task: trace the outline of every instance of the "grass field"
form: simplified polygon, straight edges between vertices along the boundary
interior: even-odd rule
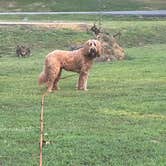
[[[65,15],[61,14],[63,15],[0,15],[0,21],[15,21],[32,22],[60,22],[58,21],[65,22],[75,22],[73,21],[81,22],[79,21],[85,22],[89,22],[98,23],[100,20],[104,22],[105,21],[109,22],[112,21],[164,21],[166,20],[165,17],[149,17],[131,16],[119,16],[101,15],[102,14],[94,15],[79,15],[81,14],[75,15],[71,14],[69,15]]]
[[[157,10],[166,9],[166,4],[165,0],[124,0],[115,0],[117,1],[111,0],[69,0],[50,0],[49,2],[46,0],[40,0],[40,2],[33,0],[25,1],[27,0],[11,0],[13,1],[5,0],[1,0],[0,5],[0,11],[92,11],[111,10]]]
[[[75,91],[75,85],[77,76],[60,81],[61,90],[48,96],[45,102],[45,137],[47,141],[51,141],[51,144],[44,147],[43,151],[44,159],[44,165],[67,166],[83,166],[87,165],[92,166],[126,166],[131,165],[138,166],[143,165],[148,166],[164,166],[166,162],[166,111],[166,56],[165,21],[149,22],[150,21],[138,22],[117,22],[113,22],[104,22],[103,26],[111,33],[117,30],[123,30],[123,34],[120,42],[126,47],[127,57],[125,61],[102,63],[95,64],[91,72],[89,80],[89,91],[85,92]],[[0,165],[5,166],[21,166],[38,165],[39,157],[39,119],[41,107],[41,96],[45,89],[37,86],[37,78],[42,69],[45,55],[50,51],[56,48],[64,49],[68,49],[71,43],[81,43],[92,35],[84,32],[76,32],[66,29],[60,30],[25,27],[0,27],[0,51],[0,111]],[[17,58],[14,53],[15,45],[23,43],[31,46],[33,55],[28,58]],[[71,75],[65,71],[63,75]]]
[[[0,50],[0,56],[15,56],[14,52],[17,44],[22,44],[29,45],[33,51],[41,49],[45,49],[52,50],[56,48],[61,49],[69,49],[71,44],[80,44],[84,41],[94,36],[88,32],[81,32],[64,29],[60,30],[44,28],[34,28],[30,26],[9,26],[11,27],[2,26],[0,29],[0,43],[1,41]],[[166,43],[166,38],[165,34],[166,28],[166,21],[111,21],[107,21],[103,20],[102,26],[105,30],[111,34],[114,34],[120,31],[122,34],[121,38],[118,40],[124,47],[143,46],[149,44],[162,44]],[[86,23],[93,25],[92,20]]]

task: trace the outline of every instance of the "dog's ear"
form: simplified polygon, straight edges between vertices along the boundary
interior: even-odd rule
[[[101,53],[103,52],[102,49],[102,45],[100,41],[96,40],[95,41],[97,49],[97,55],[98,57],[103,54]]]
[[[92,40],[89,40],[85,42],[83,47],[84,49],[84,54],[87,56],[89,54],[89,50],[90,42]]]
[[[85,44],[86,47],[89,47],[91,42],[91,40],[88,40]]]

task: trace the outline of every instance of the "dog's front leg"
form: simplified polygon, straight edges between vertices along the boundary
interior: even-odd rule
[[[88,72],[84,72],[86,71],[82,72],[81,72],[79,77],[78,84],[78,90],[87,90],[87,84],[88,76]]]

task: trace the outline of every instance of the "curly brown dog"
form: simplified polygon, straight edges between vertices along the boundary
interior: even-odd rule
[[[78,90],[87,90],[87,82],[89,71],[93,63],[93,59],[100,56],[102,51],[101,44],[99,41],[95,40],[88,40],[83,46],[83,47],[77,50],[72,51],[68,51],[56,50],[50,53],[46,56],[45,62],[45,66],[44,70],[40,75],[38,80],[39,84],[46,83],[48,92],[52,92],[52,90],[58,90],[58,82],[60,78],[62,70],[63,69],[68,70],[66,71],[71,71],[79,73],[79,77],[78,84],[77,86]]]

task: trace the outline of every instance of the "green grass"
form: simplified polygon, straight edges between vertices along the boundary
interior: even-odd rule
[[[46,0],[40,0],[40,2],[33,0],[25,1],[27,0],[11,0],[13,1],[5,0],[1,0],[0,5],[0,11],[92,11],[111,10],[156,10],[165,9],[166,2],[163,0],[124,0],[115,0],[117,1],[111,0],[69,0],[59,0],[53,1],[55,0],[50,0],[49,2]]]
[[[99,63],[94,65],[89,80],[89,92],[80,92],[75,90],[75,84],[77,77],[75,77],[60,81],[61,90],[46,97],[45,104],[45,133],[47,133],[46,140],[51,141],[50,145],[44,147],[43,151],[44,159],[44,165],[65,165],[104,165],[102,166],[119,165],[159,165],[164,166],[166,161],[166,144],[165,140],[166,134],[166,124],[165,126],[166,115],[165,111],[166,105],[165,101],[166,99],[166,71],[165,67],[166,57],[165,58],[166,45],[151,45],[144,47],[127,49],[128,56],[128,60],[111,63]],[[38,165],[39,147],[39,120],[41,105],[41,96],[44,88],[40,89],[37,84],[37,77],[42,68],[44,57],[47,51],[41,53],[38,49],[32,57],[20,59],[13,57],[2,57],[0,63],[0,77],[1,105],[0,128],[1,132],[0,141],[0,161],[1,165],[16,165],[20,166],[29,165]],[[70,74],[65,72],[65,75]]]
[[[123,34],[120,41],[127,47],[132,48],[126,48],[127,58],[125,61],[121,61],[109,63],[98,63],[93,66],[88,83],[89,91],[85,92],[75,91],[75,85],[77,80],[77,76],[72,77],[65,80],[60,80],[60,84],[61,90],[46,97],[45,104],[45,139],[52,142],[43,148],[43,159],[44,165],[55,166],[77,165],[78,166],[91,165],[100,166],[121,166],[127,165],[164,166],[166,162],[166,144],[165,140],[166,136],[166,115],[165,111],[166,105],[166,58],[165,54],[166,50],[165,27],[165,21],[159,21],[155,22],[147,21],[135,21],[126,22],[114,21],[112,22],[104,22],[103,26],[111,33],[117,30],[123,30]],[[71,43],[81,43],[91,37],[91,34],[84,32],[75,32],[67,29],[59,30],[16,26],[18,27],[1,27],[0,30],[0,57],[0,112],[0,165],[5,166],[11,165],[21,166],[38,165],[39,157],[39,120],[41,108],[41,96],[45,89],[44,87],[39,88],[37,84],[37,78],[42,69],[44,58],[48,52],[56,48],[63,49],[68,49]],[[17,58],[14,51],[16,45],[21,43],[32,46],[32,56],[28,58]],[[137,45],[140,40],[142,42],[141,47],[132,47]],[[69,75],[72,73],[64,72],[63,75]]]
[[[56,48],[59,49],[69,49],[70,45],[75,44],[80,44],[90,38],[94,38],[92,34],[88,32],[80,32],[74,31],[67,29],[57,30],[53,28],[52,29],[44,28],[37,28],[30,26],[5,26],[0,28],[0,37],[1,41],[0,50],[0,56],[15,56],[15,49],[17,44],[24,44],[30,46],[32,49],[32,53],[37,50],[42,49],[40,50],[47,49],[52,50]],[[162,44],[166,43],[166,37],[165,33],[166,29],[166,21],[107,21],[103,20],[102,27],[106,29],[110,34],[114,34],[120,31],[122,32],[122,37],[118,40],[122,46],[127,47],[140,46],[144,46],[148,44]],[[94,25],[92,21],[87,23]]]
[[[74,21],[93,22],[99,22],[99,20],[106,21],[164,21],[166,20],[165,17],[152,17],[132,16],[117,16],[103,15],[103,16],[99,14],[97,15],[84,15],[76,14],[78,15],[73,14],[67,15],[62,14],[60,15],[55,15],[51,14],[53,15],[0,15],[0,21],[21,21],[28,22],[32,21],[41,22],[53,22],[62,21],[66,22],[70,21]]]
[[[103,28],[104,28],[109,32],[114,34],[115,33],[119,31],[121,31],[122,35],[120,40],[121,44],[125,46],[125,47],[142,46],[146,45],[147,44],[152,44],[165,43],[166,41],[164,35],[164,31],[166,30],[165,26],[166,22],[164,21],[120,21],[122,22],[116,21],[108,21],[104,22],[103,20]]]
[[[22,45],[20,44],[26,45],[31,47],[33,52],[36,50],[42,50],[48,48],[46,49],[52,50],[56,48],[59,49],[69,49],[72,43],[73,44],[78,44],[82,43],[83,40],[87,40],[90,36],[90,34],[83,32],[77,32],[67,29],[57,30],[53,28],[54,29],[42,28],[37,28],[29,26],[19,26],[11,27],[13,26],[1,27],[1,33],[0,31],[1,40],[1,44],[0,49],[1,47],[0,55],[3,56],[15,56],[15,49],[17,44]]]

